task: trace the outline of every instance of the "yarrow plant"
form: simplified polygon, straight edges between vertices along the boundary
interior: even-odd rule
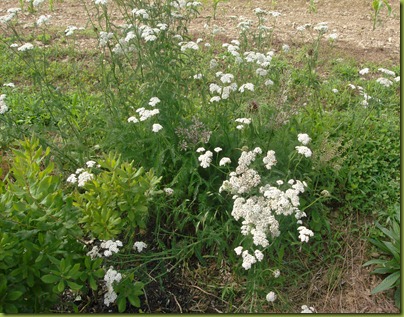
[[[277,180],[274,185],[267,183],[262,185],[262,178],[256,169],[251,167],[258,155],[262,154],[262,149],[258,147],[251,151],[243,150],[238,161],[238,165],[235,170],[229,174],[229,180],[225,180],[219,190],[219,192],[226,191],[233,195],[233,201],[234,199],[232,215],[236,221],[242,219],[241,234],[252,237],[253,246],[267,248],[269,245],[268,235],[273,239],[279,236],[281,233],[279,229],[279,217],[294,216],[295,220],[298,224],[302,224],[301,218],[306,217],[306,213],[299,209],[300,204],[299,195],[305,192],[307,185],[305,181],[291,179],[285,184],[283,180]],[[235,249],[236,255],[242,255],[244,269],[249,270],[254,263],[262,261],[264,255],[259,249],[255,249],[252,255],[242,245]],[[270,150],[262,160],[266,170],[271,170],[277,163],[275,151]],[[302,225],[298,227],[300,241],[307,243],[314,233]],[[296,147],[297,152],[309,158],[310,149],[305,146]],[[311,139],[307,134],[298,134],[298,140],[303,144],[308,144]],[[302,148],[306,149],[302,152]]]

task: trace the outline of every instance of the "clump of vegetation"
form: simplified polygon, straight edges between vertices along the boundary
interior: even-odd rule
[[[256,21],[244,20],[238,24],[239,36],[225,43],[207,30],[197,39],[188,31],[191,21],[198,16],[202,4],[196,1],[180,0],[97,0],[84,4],[91,29],[74,26],[52,30],[50,16],[40,15],[42,2],[34,0],[27,9],[37,22],[25,33],[19,18],[20,8],[12,8],[0,20],[5,35],[0,45],[0,73],[3,79],[0,101],[0,144],[6,170],[0,182],[0,245],[2,264],[0,268],[0,311],[10,313],[65,311],[71,312],[106,311],[132,312],[153,311],[149,301],[151,293],[158,297],[172,294],[167,281],[204,274],[199,282],[214,280],[213,294],[226,312],[315,311],[315,303],[297,302],[289,299],[286,284],[298,289],[307,284],[316,267],[340,257],[340,238],[333,228],[342,226],[344,215],[355,212],[363,216],[376,216],[378,211],[398,204],[399,156],[398,114],[399,110],[399,68],[386,69],[379,65],[361,70],[357,64],[323,59],[320,48],[337,40],[337,35],[328,33],[328,23],[297,26],[298,32],[308,32],[314,41],[297,50],[286,45],[278,50],[273,49],[273,34],[279,12],[255,8]],[[118,7],[123,23],[118,24],[113,20],[112,6]],[[84,40],[94,45],[83,52],[76,44]],[[182,304],[172,295],[173,308],[183,312]],[[399,286],[396,280],[376,290]],[[388,236],[397,232],[394,224],[392,231],[379,227]],[[327,68],[327,79],[319,73],[320,67]],[[338,205],[339,217],[329,216]],[[395,246],[385,242],[377,247]],[[214,14],[220,1],[214,1]],[[400,273],[389,271],[395,279]],[[210,277],[210,269],[219,274]]]

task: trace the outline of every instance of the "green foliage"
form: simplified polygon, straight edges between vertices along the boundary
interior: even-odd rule
[[[400,230],[400,206],[396,205],[395,209],[396,211],[394,220],[389,227],[383,227],[380,223],[376,222],[376,226],[388,241],[383,240],[379,237],[370,239],[370,242],[383,254],[382,258],[369,260],[363,266],[376,265],[376,267],[372,273],[375,274],[379,274],[386,276],[382,282],[373,289],[371,293],[374,294],[391,289],[395,289],[395,293],[394,297],[396,306],[400,309],[401,303],[401,253]]]
[[[191,269],[195,263],[201,266],[229,264],[232,283],[223,287],[219,281],[216,290],[233,302],[244,297],[241,310],[268,309],[264,299],[268,289],[282,288],[293,275],[294,289],[313,272],[315,266],[337,259],[341,250],[340,233],[333,230],[344,212],[385,210],[386,223],[395,221],[390,207],[398,201],[399,159],[398,97],[396,81],[392,87],[383,87],[370,78],[360,78],[356,62],[321,56],[324,31],[313,34],[313,43],[286,54],[276,48],[270,52],[275,23],[269,28],[267,14],[258,15],[258,26],[245,26],[232,50],[210,33],[200,35],[204,41],[198,43],[187,29],[200,8],[173,1],[115,0],[127,28],[118,27],[111,19],[109,7],[89,1],[86,8],[92,28],[67,38],[61,28],[37,27],[26,33],[17,19],[4,26],[5,35],[0,46],[0,74],[4,82],[15,81],[16,87],[1,87],[9,111],[0,115],[0,145],[8,151],[14,140],[35,134],[39,140],[21,142],[14,151],[10,173],[0,184],[1,229],[0,234],[0,304],[3,312],[47,312],[68,288],[78,294],[96,297],[105,268],[113,265],[122,272],[122,281],[113,285],[118,298],[111,308],[122,312],[141,307],[143,287],[182,266]],[[252,240],[241,234],[239,224],[233,219],[231,197],[218,192],[229,171],[234,170],[241,151],[247,147],[276,151],[277,166],[270,172],[262,173],[261,182],[273,184],[277,180],[305,179],[308,186],[301,198],[300,208],[307,213],[307,226],[315,232],[309,244],[301,244],[296,233],[296,224],[287,219],[280,220],[281,237],[265,249],[269,257],[248,272],[241,267],[233,248],[243,244],[254,247]],[[89,259],[82,244],[90,238],[96,248],[100,240],[119,239],[124,243],[123,251],[108,258]],[[60,176],[84,164],[90,158],[95,158],[100,165],[91,169],[93,179],[80,186],[64,184]],[[303,159],[295,150],[297,133],[308,133],[312,139],[309,146],[314,154],[308,159]],[[23,52],[10,48],[10,44],[40,41],[47,46]],[[135,254],[130,246],[142,237],[152,246],[149,254]],[[99,40],[96,50],[78,51],[77,38]],[[200,167],[200,148],[214,152],[209,167]],[[140,121],[141,108],[160,110],[156,116]],[[384,5],[389,8],[387,0],[374,1],[375,19]],[[377,289],[396,286],[395,274]],[[146,25],[157,40],[146,40],[142,33]],[[251,122],[239,130],[236,118],[248,118]],[[342,211],[337,220],[331,218],[329,210],[337,208]],[[163,189],[172,188],[173,194],[157,195],[159,184]],[[282,269],[281,277],[275,280],[271,274],[274,267]],[[206,0],[213,5],[213,19],[221,0]],[[279,294],[284,307],[291,308],[295,305]],[[363,102],[364,92],[372,96],[366,109]],[[225,166],[218,165],[222,157],[228,157],[232,162]],[[131,12],[134,8],[146,10],[148,17]],[[107,41],[103,40],[101,31],[114,33]],[[155,123],[162,124],[162,130],[153,133],[152,128]],[[348,83],[365,86],[360,90],[347,87]],[[157,105],[149,105],[152,96],[161,99]],[[254,88],[240,91],[241,85],[250,83]],[[198,49],[182,46],[192,40]],[[234,77],[228,82],[221,77],[229,73]],[[211,84],[219,85],[220,92],[211,90]],[[392,245],[381,242],[376,246],[387,248]],[[132,115],[138,118],[138,122],[127,122]],[[310,9],[315,13],[315,1],[310,1]],[[166,260],[174,270],[167,273]],[[374,72],[380,65],[368,65]],[[301,246],[297,253],[291,246]],[[43,151],[38,144],[50,147]],[[210,46],[203,45],[210,38]]]
[[[17,148],[13,150],[13,164],[7,176],[1,183],[0,190],[1,194],[0,207],[1,212],[0,255],[1,260],[0,275],[1,275],[0,310],[7,313],[20,312],[41,312],[49,310],[58,300],[58,296],[68,287],[75,290],[81,290],[86,283],[87,279],[82,277],[83,262],[85,258],[82,246],[79,241],[82,235],[81,227],[77,227],[78,211],[73,205],[72,199],[63,193],[60,177],[54,174],[54,165],[49,159],[50,150],[41,148],[37,139],[20,141]]]
[[[111,154],[105,157],[100,163],[100,170],[93,180],[87,182],[84,186],[85,191],[76,190],[73,195],[74,199],[74,204],[80,211],[82,215],[79,219],[79,223],[83,224],[83,229],[94,237],[104,240],[108,240],[116,237],[124,231],[125,241],[129,240],[140,229],[146,229],[146,225],[148,213],[147,202],[157,192],[155,188],[159,181],[152,171],[147,172],[142,168],[138,169],[134,167],[134,163],[121,162],[121,158]]]

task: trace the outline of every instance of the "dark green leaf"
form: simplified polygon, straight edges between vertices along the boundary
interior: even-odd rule
[[[9,293],[8,292],[6,299],[8,299],[10,301],[14,301],[21,297],[23,293],[22,291],[14,291]]]

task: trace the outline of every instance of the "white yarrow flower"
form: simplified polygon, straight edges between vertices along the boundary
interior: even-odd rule
[[[86,166],[89,168],[91,168],[97,163],[95,161],[91,160],[86,162]]]
[[[314,307],[309,307],[306,305],[304,305],[302,306],[301,307],[302,310],[301,313],[314,313],[315,311]]]
[[[165,188],[163,189],[165,193],[167,196],[171,196],[174,192],[175,191],[171,188]]]
[[[264,257],[264,254],[259,250],[255,250],[254,253],[256,258],[260,263],[263,259]]]
[[[156,133],[160,131],[160,130],[164,128],[159,124],[153,124],[152,129],[153,132]]]
[[[136,123],[140,121],[136,118],[137,117],[132,116],[128,118],[127,121],[130,122]]]
[[[36,22],[37,25],[39,26],[43,24],[46,24],[49,20],[51,16],[49,15],[41,15]]]
[[[378,68],[378,72],[379,71],[385,74],[395,77],[396,75],[394,72],[384,68]]]
[[[375,81],[382,85],[386,87],[388,87],[392,85],[393,83],[393,82],[386,78],[379,78]]]
[[[241,87],[240,85],[239,92],[242,92],[243,93],[246,89],[252,91],[253,93],[254,89],[254,85],[251,83],[245,83],[247,84],[243,84]]]
[[[310,237],[312,237],[314,235],[313,231],[310,230],[303,226],[299,226],[301,227],[298,227],[299,234],[299,238],[301,241],[302,242],[308,242]]]
[[[158,97],[152,97],[149,102],[148,104],[153,107],[161,101]]]
[[[19,51],[23,52],[28,50],[32,50],[34,47],[34,45],[30,43],[26,43],[24,44],[17,49]]]
[[[268,170],[272,168],[272,166],[276,165],[277,161],[275,155],[275,151],[271,150],[267,152],[267,156],[263,158],[263,163],[264,161],[265,166]]]
[[[303,133],[299,133],[301,134],[298,134],[298,141],[304,145],[307,145],[311,140],[311,139],[308,134]]]
[[[134,243],[133,248],[135,251],[139,252],[139,253],[143,251],[143,249],[147,248],[147,244],[141,241],[138,241]]]
[[[275,301],[277,297],[275,293],[273,291],[269,292],[266,296],[266,300],[269,302],[273,302]]]
[[[212,160],[213,153],[210,151],[206,151],[205,154],[200,155],[198,158],[198,159],[200,162],[200,166],[204,168],[205,168],[209,167]]]
[[[84,186],[86,182],[92,179],[93,179],[94,175],[85,171],[78,176],[78,186],[80,187]]]
[[[241,246],[239,246],[234,249],[234,250],[237,255],[240,255],[242,253],[243,249],[243,247]]]
[[[364,68],[360,70],[359,73],[360,75],[364,75],[368,73],[369,73],[369,68]]]
[[[231,163],[231,162],[230,158],[226,157],[224,157],[220,160],[219,165],[220,166],[225,166],[227,164]]]
[[[77,178],[75,174],[71,174],[67,179],[66,181],[69,183],[72,183],[73,184],[77,182]]]
[[[304,146],[296,146],[295,148],[298,152],[300,154],[304,155],[306,157],[310,157],[312,156],[312,152],[311,151],[308,147]]]

